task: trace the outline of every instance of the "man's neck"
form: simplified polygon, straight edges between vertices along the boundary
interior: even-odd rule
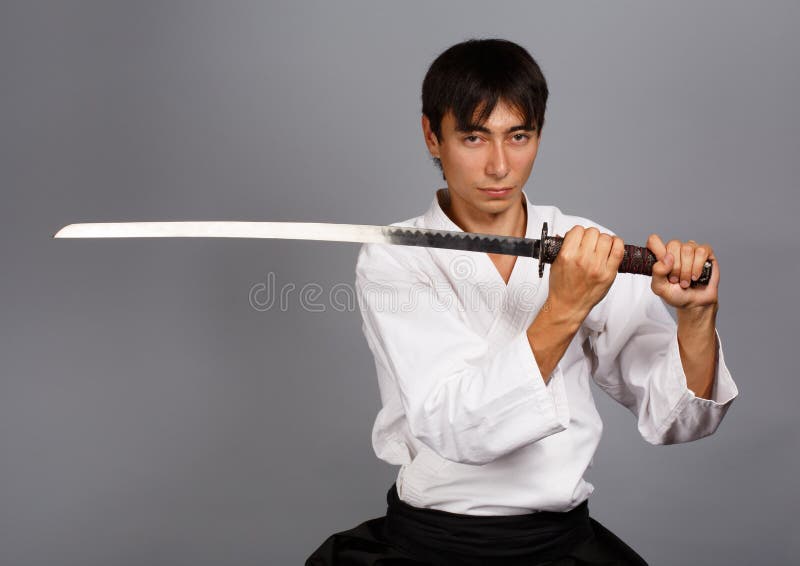
[[[519,237],[525,237],[527,225],[527,211],[524,195],[520,195],[520,200],[503,212],[495,214],[489,214],[466,206],[464,202],[456,198],[451,198],[452,193],[447,189],[440,189],[437,194],[441,208],[449,218],[465,232],[474,232]]]

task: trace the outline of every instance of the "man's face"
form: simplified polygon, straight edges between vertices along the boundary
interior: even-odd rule
[[[451,111],[442,118],[440,139],[431,131],[428,119],[424,115],[422,120],[426,143],[432,155],[440,159],[452,199],[458,199],[468,209],[478,212],[493,214],[501,213],[520,203],[522,189],[530,175],[537,154],[539,142],[538,132],[527,128],[519,114],[501,100],[493,110],[487,121],[483,125],[471,124],[466,131],[457,131],[455,118]]]

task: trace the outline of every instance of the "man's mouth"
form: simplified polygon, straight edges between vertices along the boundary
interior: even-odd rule
[[[511,187],[487,187],[478,189],[490,196],[495,196],[497,197],[504,196],[510,193],[514,189]]]

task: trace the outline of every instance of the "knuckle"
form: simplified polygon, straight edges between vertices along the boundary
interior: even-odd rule
[[[692,253],[694,251],[694,247],[692,245],[688,244],[683,244],[681,248],[681,250],[684,254],[688,255]]]
[[[582,230],[576,226],[567,231],[564,240],[571,242],[575,241],[580,242],[582,235]]]

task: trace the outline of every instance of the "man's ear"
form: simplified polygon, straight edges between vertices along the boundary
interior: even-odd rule
[[[423,113],[421,120],[425,143],[432,157],[437,158],[440,156],[439,142],[436,134],[432,131],[429,118]]]

